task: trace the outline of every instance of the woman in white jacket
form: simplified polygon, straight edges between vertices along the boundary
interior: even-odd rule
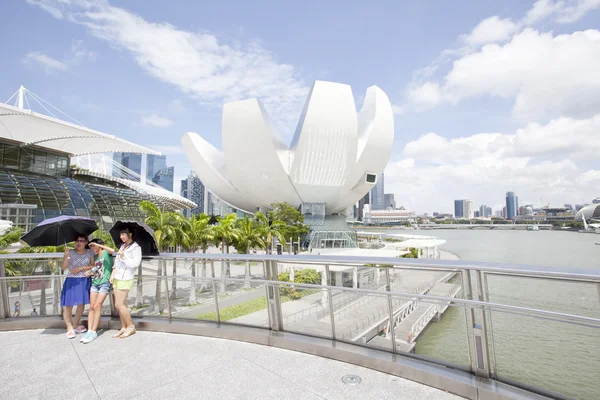
[[[132,322],[131,316],[126,302],[128,294],[132,287],[134,282],[135,269],[139,266],[142,260],[142,252],[141,248],[133,239],[132,232],[128,229],[123,229],[119,232],[122,243],[115,259],[110,281],[113,286],[115,302],[115,306],[119,312],[122,327],[119,331],[113,338],[126,338],[136,333],[136,329]],[[116,251],[107,247],[96,244],[98,246],[103,248],[112,254]]]

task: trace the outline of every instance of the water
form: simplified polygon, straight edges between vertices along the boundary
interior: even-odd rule
[[[600,374],[600,331],[596,329],[534,318],[494,312],[492,316],[494,351],[498,376],[515,380],[554,391],[580,399],[600,399],[600,388],[598,381]],[[558,231],[510,231],[456,230],[414,231],[402,230],[385,232],[430,235],[448,240],[440,249],[451,251],[464,260],[600,269],[600,247],[594,244],[600,241],[600,235]],[[491,275],[489,281],[490,301],[560,312],[570,313],[600,318],[600,306],[598,289],[595,284],[567,283],[536,279],[510,278]],[[416,353],[464,365],[469,364],[464,313],[462,309],[450,307],[439,323],[432,323],[417,341]]]

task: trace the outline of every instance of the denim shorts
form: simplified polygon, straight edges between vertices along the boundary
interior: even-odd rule
[[[98,285],[92,285],[90,291],[92,293],[103,293],[108,294],[110,290],[110,282],[105,282],[105,283]]]

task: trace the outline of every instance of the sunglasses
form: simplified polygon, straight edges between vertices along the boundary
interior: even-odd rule
[[[77,241],[76,239],[76,242],[81,243],[87,243],[87,240],[82,239],[78,239]]]

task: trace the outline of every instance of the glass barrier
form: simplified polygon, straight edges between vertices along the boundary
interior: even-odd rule
[[[600,375],[600,359],[597,355],[600,347],[600,333],[598,328],[512,314],[496,311],[491,312],[493,331],[493,351],[495,356],[497,377],[501,379],[505,378],[554,391],[573,398],[595,400],[600,398],[600,387],[597,383]]]
[[[328,338],[332,338],[332,329],[329,304],[329,291],[325,288],[321,289],[306,285],[300,284],[282,284],[280,287],[280,294],[282,321],[283,330],[298,333],[314,336]]]

